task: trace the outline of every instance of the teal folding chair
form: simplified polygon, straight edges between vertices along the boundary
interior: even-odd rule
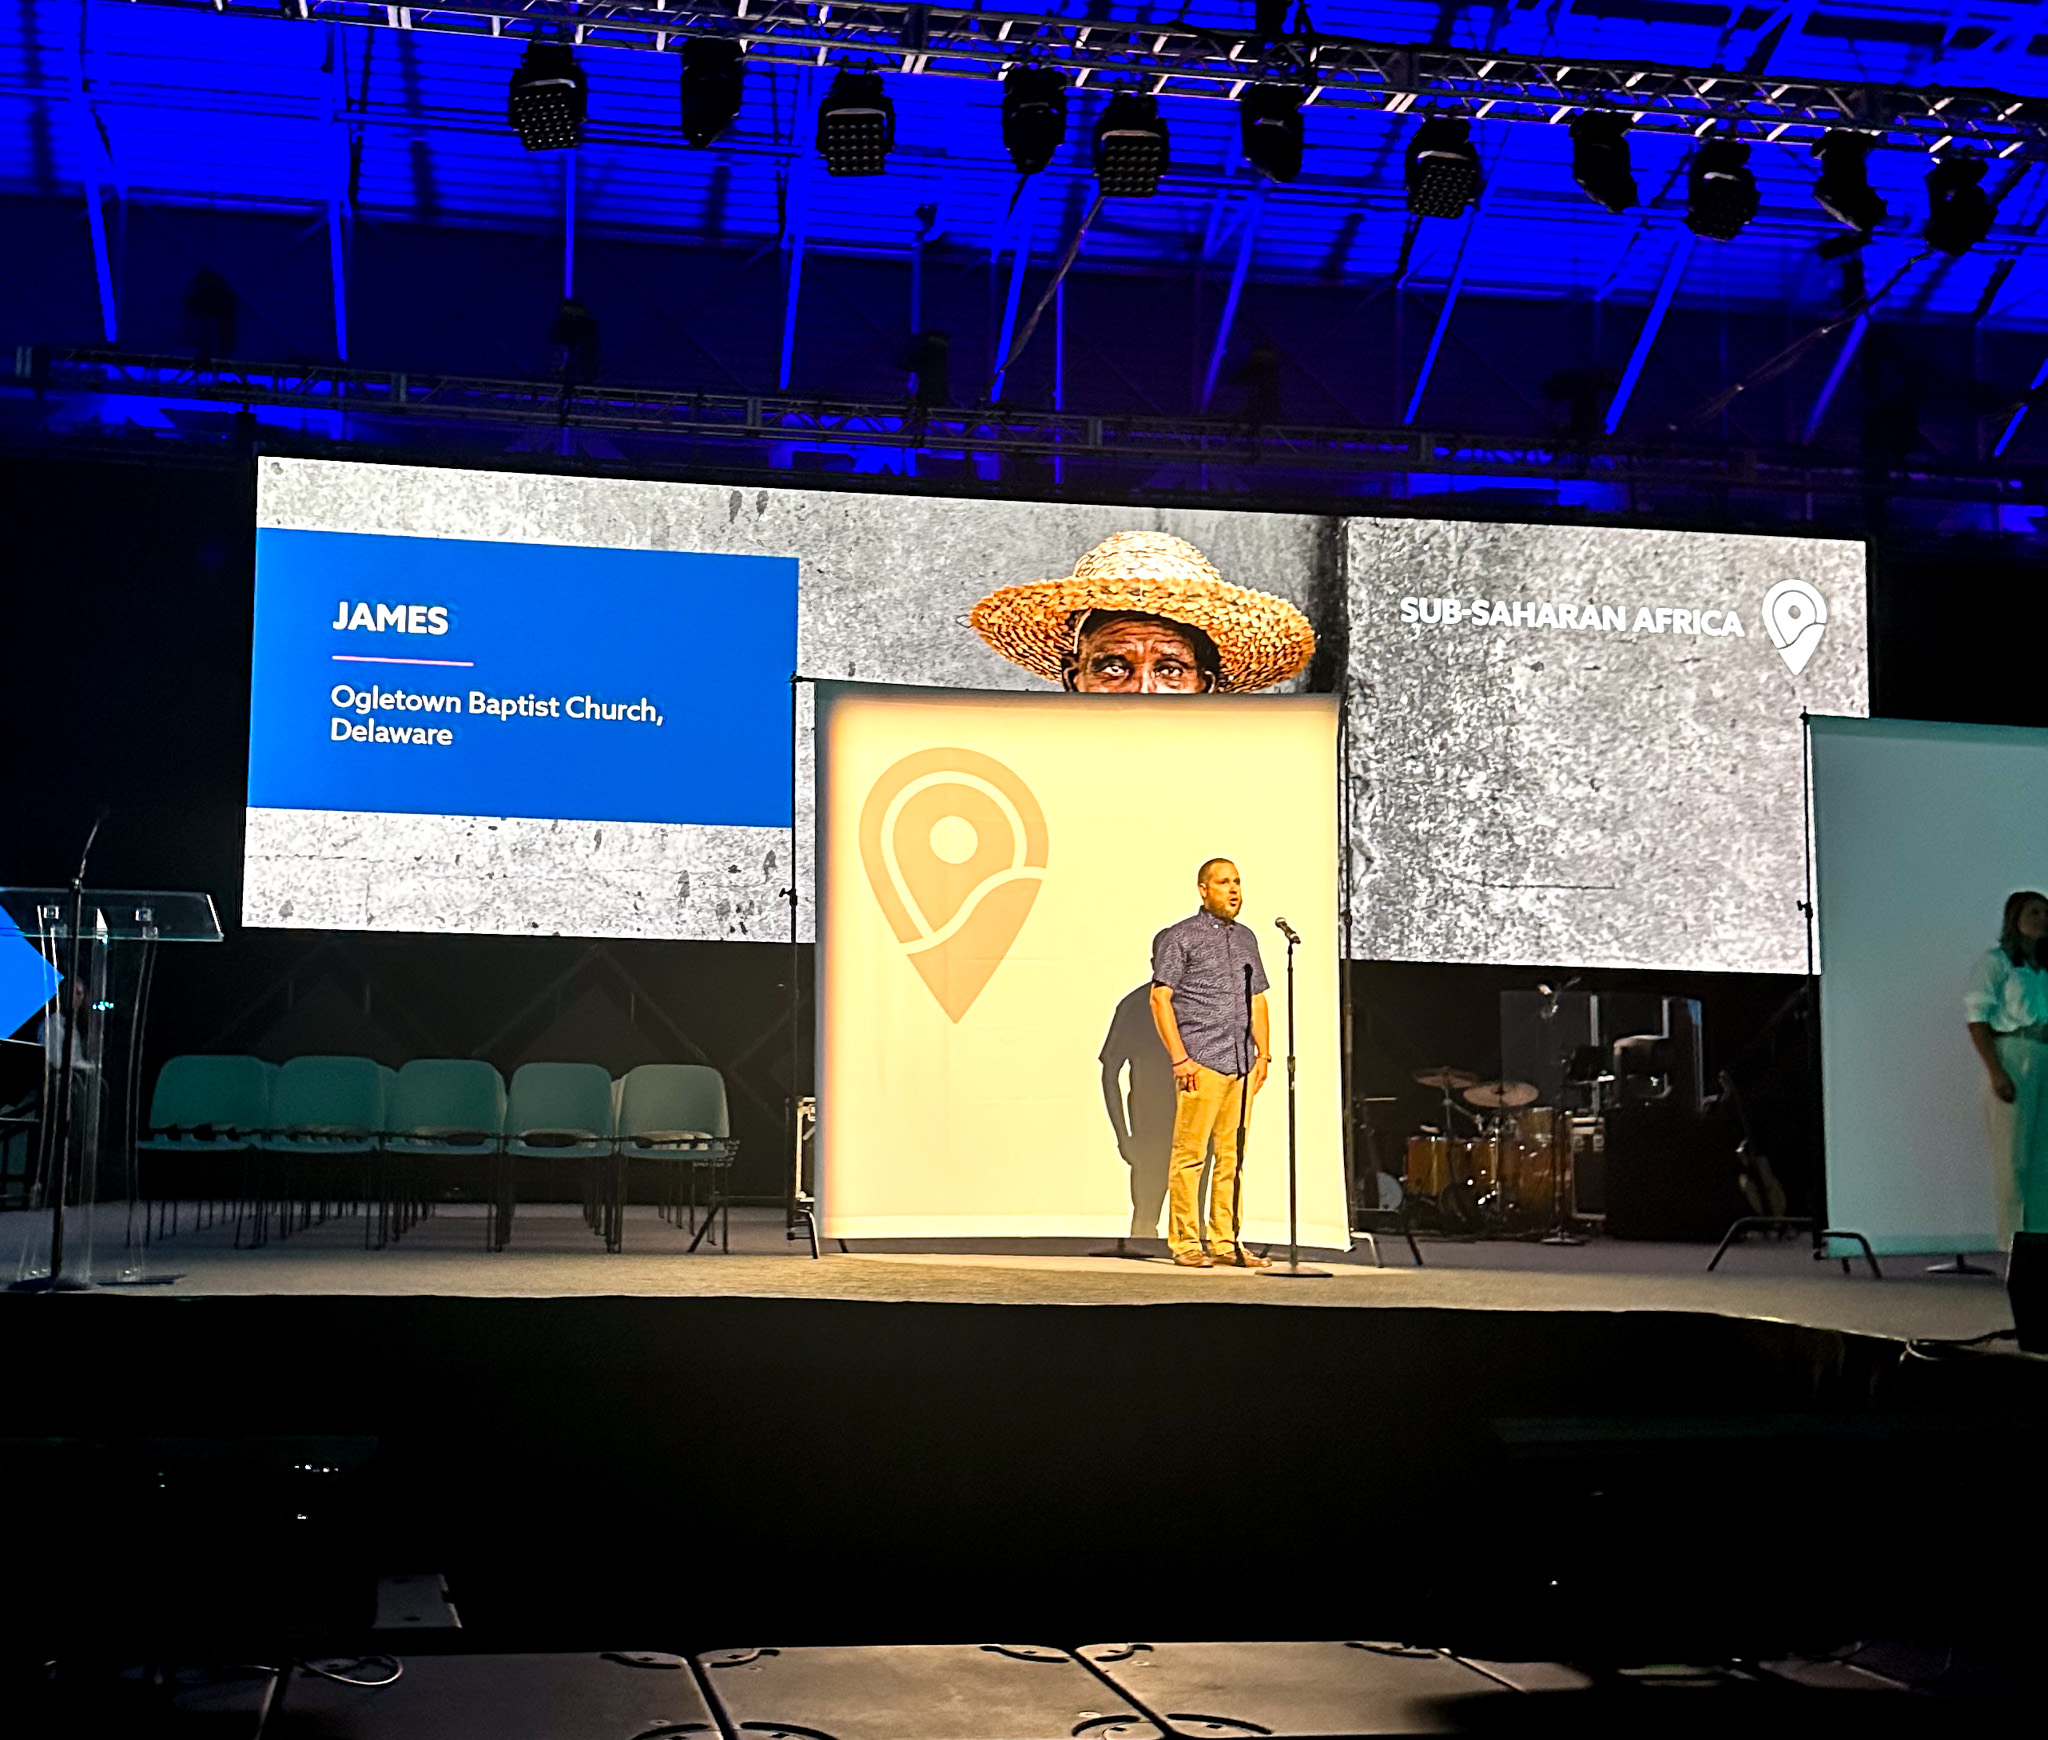
[[[169,1058],[160,1069],[152,1095],[146,1131],[137,1145],[138,1154],[151,1156],[138,1181],[145,1204],[144,1238],[151,1237],[150,1211],[154,1208],[159,1235],[168,1209],[170,1232],[177,1233],[183,1201],[206,1204],[205,1226],[214,1224],[218,1205],[235,1197],[243,1165],[260,1135],[271,1126],[271,1086],[276,1068],[253,1056],[187,1054]]]
[[[504,1194],[501,1177],[507,1093],[503,1079],[489,1062],[473,1059],[420,1059],[407,1063],[397,1072],[387,1104],[378,1193],[377,1243],[400,1237],[443,1194],[474,1195],[486,1203],[485,1247],[497,1248],[499,1206]]]
[[[498,1249],[508,1244],[517,1201],[515,1169],[522,1158],[581,1158],[587,1175],[616,1170],[604,1164],[615,1160],[612,1079],[601,1065],[534,1061],[520,1067],[512,1078],[505,1118],[504,1169],[498,1213]],[[610,1251],[619,1249],[617,1224],[623,1212],[615,1185],[607,1191],[595,1225]]]
[[[618,1115],[619,1197],[625,1199],[626,1169],[634,1158],[662,1161],[657,1199],[662,1218],[673,1222],[683,1209],[682,1176],[688,1172],[688,1223],[694,1252],[715,1220],[721,1225],[720,1250],[729,1251],[730,1174],[739,1146],[730,1135],[729,1111],[722,1075],[707,1065],[655,1064],[635,1067],[620,1082]],[[709,1171],[712,1191],[701,1229],[698,1224],[700,1177]]]
[[[280,1237],[292,1231],[293,1212],[303,1198],[306,1219],[310,1221],[314,1187],[338,1184],[345,1174],[356,1186],[348,1194],[367,1203],[371,1187],[367,1174],[375,1162],[385,1119],[385,1070],[371,1058],[343,1056],[312,1056],[291,1059],[280,1067],[271,1093],[271,1127],[257,1142],[260,1173],[255,1194],[256,1243],[263,1242],[272,1195],[278,1203]],[[237,1213],[237,1244],[241,1235]]]

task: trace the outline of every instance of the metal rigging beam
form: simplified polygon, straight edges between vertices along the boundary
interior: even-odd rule
[[[103,425],[78,414],[80,405],[107,394],[346,415],[351,441],[384,452],[410,428],[430,433],[438,451],[459,434],[500,455],[506,431],[537,427],[636,438],[634,467],[654,465],[662,442],[673,443],[674,462],[698,475],[723,461],[765,472],[788,446],[907,451],[932,448],[1127,467],[1153,479],[1165,468],[1236,463],[1247,455],[1243,430],[1231,419],[1051,412],[1018,407],[934,408],[919,422],[901,401],[866,401],[815,395],[726,394],[584,385],[566,400],[560,381],[484,379],[372,370],[345,365],[216,363],[99,348],[60,349],[26,346],[16,352],[13,380],[0,379],[0,443],[108,437],[132,451],[147,421],[123,416]],[[1877,483],[1900,493],[2034,507],[2048,499],[2048,470],[1936,457],[1929,463],[1876,467],[1862,457],[1827,457],[1807,448],[1768,449],[1671,441],[1643,444],[1398,428],[1286,426],[1267,429],[1259,467],[1337,479],[1348,490],[1364,474],[1424,473],[1529,478],[1800,496],[1817,494],[1857,503]],[[212,425],[165,419],[156,441],[218,446]]]
[[[1993,449],[1993,459],[2002,459],[2015,437],[2031,406],[2031,396],[2016,407]],[[2048,359],[2044,360],[2030,382],[2029,395],[2039,392],[2048,381]]]
[[[1857,317],[1833,363],[1805,424],[1801,438],[1802,444],[1810,446],[1815,440],[1832,402],[1856,355],[1870,323],[1870,316],[1867,311]]]
[[[804,259],[807,244],[811,183],[815,174],[809,150],[815,139],[814,77],[806,74],[795,116],[797,151],[785,172],[782,246],[786,255],[784,306],[779,358],[778,385],[784,391],[790,387]]]
[[[1667,264],[1657,292],[1605,417],[1604,426],[1607,435],[1615,434],[1642,373],[1690,258],[1696,237],[1692,231],[1682,231]]]
[[[339,30],[329,28],[328,63],[332,101],[329,193],[326,214],[335,355],[346,363],[349,353],[347,272],[356,179],[357,146],[350,121],[345,68],[345,38]]]
[[[1693,135],[1713,129],[1744,139],[1800,143],[1842,126],[1871,131],[1887,146],[1925,151],[1959,140],[2002,156],[2048,138],[2048,101],[1979,89],[1920,88],[1630,63],[1598,63],[1316,35],[1264,41],[1249,32],[1185,25],[925,5],[914,0],[694,0],[463,0],[451,6],[404,6],[372,0],[131,0],[212,17],[287,18],[485,38],[554,35],[582,46],[674,52],[692,35],[716,35],[743,41],[753,55],[784,64],[819,66],[839,52],[924,75],[992,80],[1026,57],[1072,74],[1076,85],[1134,83],[1154,95],[1228,101],[1249,82],[1313,83],[1320,106],[1383,112],[1442,111],[1480,119],[1554,125],[1587,106],[1614,108],[1653,132]]]
[[[1030,238],[1043,177],[1033,176],[1020,189],[1006,225],[1008,243],[1012,256],[1001,326],[995,353],[998,358],[1009,358],[1013,345],[1024,279],[1030,261]],[[1006,371],[999,368],[990,388],[991,401],[999,400],[1006,382]]]
[[[1402,419],[1403,426],[1414,426],[1421,404],[1450,325],[1463,283],[1475,233],[1486,214],[1487,200],[1483,193],[1481,199],[1468,216],[1464,232],[1459,239],[1452,269],[1448,277],[1438,318]]]
[[[1263,207],[1265,182],[1254,183],[1248,195],[1242,216],[1238,251],[1204,376],[1200,398],[1200,408],[1205,414],[1210,408],[1216,383],[1224,359],[1249,270],[1258,223]]]
[[[87,9],[80,0],[74,99],[82,133],[85,168],[83,182],[101,318],[101,333],[108,344],[117,343],[119,301],[107,224],[105,185],[111,181],[119,188],[111,142],[104,123],[94,105],[86,33]]]

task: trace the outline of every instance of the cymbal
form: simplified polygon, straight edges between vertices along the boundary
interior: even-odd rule
[[[1455,1091],[1469,1088],[1478,1084],[1481,1078],[1474,1073],[1447,1066],[1433,1066],[1415,1074],[1413,1078],[1416,1083],[1429,1088]]]
[[[1523,1081],[1496,1080],[1476,1084],[1463,1090],[1461,1097],[1473,1105],[1490,1109],[1515,1109],[1533,1104],[1539,1097],[1539,1088]]]

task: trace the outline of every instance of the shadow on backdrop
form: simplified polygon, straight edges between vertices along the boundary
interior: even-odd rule
[[[1119,1152],[1130,1169],[1132,1212],[1130,1237],[1159,1238],[1175,1116],[1175,1084],[1171,1064],[1153,1022],[1150,1005],[1151,982],[1149,978],[1118,1001],[1099,1054],[1103,1099]]]

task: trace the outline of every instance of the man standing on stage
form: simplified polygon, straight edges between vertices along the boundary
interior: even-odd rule
[[[1251,1102],[1266,1080],[1270,1059],[1266,977],[1255,937],[1237,918],[1243,903],[1240,874],[1231,860],[1216,858],[1202,864],[1196,880],[1201,909],[1153,938],[1151,1005],[1154,1023],[1173,1065],[1178,1090],[1169,1175],[1169,1249],[1175,1265],[1198,1268],[1222,1265],[1261,1269],[1272,1266],[1239,1241],[1239,1143]],[[1205,1251],[1200,1183],[1213,1141]]]

